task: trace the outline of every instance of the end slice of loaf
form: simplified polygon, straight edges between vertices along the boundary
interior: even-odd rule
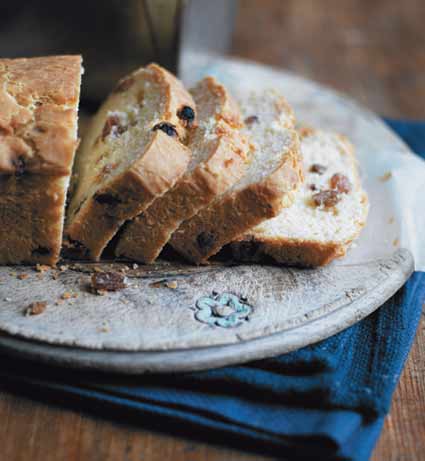
[[[37,58],[0,59],[0,264],[36,263],[55,264],[59,257],[62,239],[65,202],[77,142],[77,116],[82,68],[80,56],[53,56]]]
[[[299,154],[299,142],[298,135],[294,127],[294,114],[283,97],[275,91],[267,90],[259,94],[254,93],[239,102],[246,126],[243,131],[250,139],[252,146],[252,159],[246,174],[239,182],[192,218],[184,222],[173,235],[170,241],[171,246],[189,260],[196,263],[204,263],[225,245],[258,224],[277,215],[284,208],[291,205],[296,190],[302,180],[301,162]]]
[[[66,235],[69,247],[81,257],[98,260],[103,250],[125,221],[134,217],[147,208],[155,198],[161,195],[174,185],[187,168],[191,157],[189,149],[183,144],[188,126],[194,121],[195,106],[192,98],[176,78],[158,65],[152,64],[136,71],[121,81],[97,113],[77,155],[73,185],[73,194],[67,214]]]
[[[192,152],[192,160],[187,171],[174,187],[153,202],[147,210],[126,225],[116,249],[116,256],[124,256],[145,263],[151,263],[157,258],[164,246],[181,223],[195,215],[198,211],[206,206],[243,176],[247,168],[249,144],[241,133],[242,124],[239,108],[224,87],[211,77],[206,77],[191,90],[197,108],[197,126],[190,131],[188,146]]]
[[[345,137],[334,133],[304,128],[301,132],[301,149],[306,177],[304,184],[297,193],[294,203],[290,208],[284,210],[276,217],[261,224],[231,245],[234,257],[239,260],[248,261],[260,261],[267,257],[279,263],[308,267],[320,266],[344,255],[351,242],[357,237],[366,222],[368,211],[368,202],[366,193],[362,189],[353,147]]]

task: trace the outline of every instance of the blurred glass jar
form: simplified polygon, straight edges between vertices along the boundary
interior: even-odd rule
[[[182,46],[186,48],[191,45],[223,53],[227,50],[230,41],[236,9],[236,0],[75,0],[68,2],[53,0],[27,1],[16,0],[11,3],[2,2],[0,9],[0,57],[26,57],[57,54],[83,54],[85,71],[82,93],[82,105],[95,107],[105,96],[119,78],[143,64],[154,61],[176,73]]]

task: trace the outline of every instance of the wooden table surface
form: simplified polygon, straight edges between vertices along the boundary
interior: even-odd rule
[[[387,116],[425,119],[425,4],[423,0],[271,0],[240,0],[240,9],[235,34],[233,54],[291,70],[345,92],[377,112]],[[0,387],[0,461],[168,461],[230,461],[271,459],[142,429],[136,425],[103,420],[76,408],[72,410],[14,394]],[[391,411],[373,456],[374,461],[423,461],[425,457],[425,321],[423,318],[412,350],[394,397]]]

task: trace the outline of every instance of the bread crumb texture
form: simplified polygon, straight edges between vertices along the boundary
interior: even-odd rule
[[[251,234],[261,240],[284,238],[322,242],[344,243],[353,239],[364,224],[366,220],[368,210],[367,197],[361,186],[358,169],[353,147],[346,138],[334,133],[322,131],[312,131],[307,135],[302,137],[301,147],[305,176],[305,182],[296,195],[293,205],[285,210],[276,217],[271,219],[256,227]],[[312,202],[312,198],[316,195],[316,191],[323,191],[336,190],[331,187],[333,177],[339,173],[347,177],[352,189],[347,193],[337,193],[339,199],[332,207],[318,206]],[[320,165],[324,168],[319,172],[311,165]]]

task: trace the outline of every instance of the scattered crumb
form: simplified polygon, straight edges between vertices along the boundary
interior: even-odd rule
[[[34,302],[28,305],[24,312],[25,317],[26,316],[30,316],[42,314],[46,309],[47,305],[47,302],[43,301],[38,301],[40,302]]]
[[[44,279],[43,278],[43,274],[41,273],[39,274],[37,274],[37,278],[40,280]]]
[[[132,266],[133,269],[136,269],[140,266],[138,264],[134,263]]]
[[[55,303],[55,305],[60,305],[64,303],[64,300],[62,299],[58,299]]]
[[[171,289],[176,289],[178,286],[178,284],[176,280],[172,280],[174,281],[169,281],[165,282],[165,286]]]
[[[72,296],[72,298],[77,298],[78,297],[78,293],[73,293]]]
[[[6,297],[5,299],[4,297],[4,301],[9,302],[13,301],[12,300],[10,297]]]
[[[393,224],[395,222],[395,218],[394,217],[390,217],[388,221],[389,224]]]
[[[104,270],[99,267],[94,267],[94,272],[98,273],[102,273],[103,271]]]
[[[165,284],[163,283],[167,281],[165,280],[161,280],[159,281],[153,282],[149,284],[150,287],[155,288],[160,288]]]
[[[377,178],[382,182],[385,182],[389,180],[390,178],[391,180],[392,174],[389,170],[388,172],[384,173],[385,174]]]
[[[17,275],[17,278],[20,280],[24,280],[28,278],[29,276],[28,274],[24,273]]]
[[[46,265],[37,264],[35,268],[36,271],[40,272],[44,272],[50,269],[50,266]]]
[[[176,289],[178,286],[178,284],[176,280],[172,280],[168,281],[167,279],[163,279],[158,281],[150,283],[150,285],[149,286],[153,288],[160,288],[164,287],[172,289]]]
[[[107,325],[106,325],[102,326],[102,327],[98,329],[98,331],[103,332],[105,333],[110,332],[110,327]]]
[[[117,291],[128,287],[127,279],[124,275],[116,272],[104,272],[100,273],[94,273],[91,277],[91,287],[93,292],[102,295],[109,291]]]
[[[60,267],[59,265],[59,270],[62,272],[67,270],[68,268],[69,267],[65,265],[61,265]]]
[[[15,277],[17,276],[17,273],[15,271],[11,271],[13,272],[10,272],[10,276]]]
[[[64,292],[61,296],[62,299],[65,300],[70,299],[72,296],[73,295],[69,292]]]
[[[395,238],[393,241],[393,246],[395,246],[395,247],[399,246],[399,238]]]

